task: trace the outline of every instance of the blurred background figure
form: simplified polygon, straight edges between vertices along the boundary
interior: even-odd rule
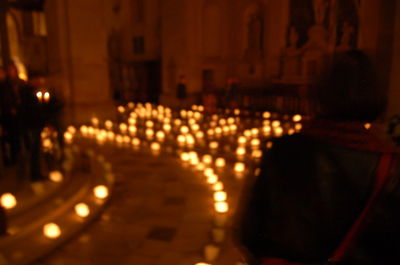
[[[179,77],[179,81],[177,87],[177,97],[179,101],[179,107],[182,108],[183,108],[185,103],[185,99],[187,98],[186,83],[186,79],[184,75],[182,75]]]
[[[44,178],[41,173],[40,158],[41,136],[41,131],[43,130],[45,122],[43,93],[40,89],[44,87],[44,78],[39,75],[34,73],[30,73],[28,83],[21,87],[21,106],[20,110],[21,114],[22,127],[24,136],[24,144],[29,153],[29,169],[30,179],[33,181],[39,181]],[[39,96],[38,92],[42,93],[40,98]]]
[[[19,108],[21,103],[20,88],[23,83],[23,81],[18,78],[18,73],[15,65],[12,64],[7,67],[7,75],[4,80],[4,69],[0,70],[1,89],[0,94],[0,101],[1,121],[3,133],[2,142],[3,161],[5,166],[15,165],[17,161],[21,146],[20,145],[20,121]]]
[[[362,52],[354,50],[335,55],[332,66],[314,88],[312,92],[317,107],[315,118],[306,125],[302,133],[274,140],[272,149],[265,152],[261,168],[261,172],[246,195],[240,212],[241,218],[239,239],[251,264],[273,265],[282,264],[326,264],[328,259],[345,264],[381,265],[392,264],[394,260],[399,260],[400,232],[400,215],[397,206],[400,202],[400,190],[397,183],[399,175],[398,161],[399,153],[390,142],[380,138],[372,125],[372,129],[364,125],[380,119],[386,108],[386,89],[377,86],[373,69],[368,57]]]

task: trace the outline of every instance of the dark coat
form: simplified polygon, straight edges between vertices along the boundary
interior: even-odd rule
[[[368,200],[374,184],[375,172],[381,153],[354,149],[325,143],[314,137],[300,134],[275,140],[273,148],[266,153],[261,164],[261,172],[247,193],[247,198],[240,211],[241,219],[239,234],[239,241],[255,259],[266,257],[274,257],[286,259],[294,262],[322,264],[329,258],[341,242],[360,213]],[[398,208],[400,204],[400,189],[398,188],[388,196],[382,196],[383,203],[377,203],[368,216],[369,223],[350,254],[346,264],[356,265],[373,265],[397,264],[400,257],[400,212]],[[395,171],[396,177],[400,171]]]

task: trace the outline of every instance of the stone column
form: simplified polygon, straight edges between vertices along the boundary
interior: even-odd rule
[[[107,60],[107,28],[105,24],[105,13],[103,1],[93,0],[78,1],[74,0],[53,0],[47,2],[46,11],[48,28],[50,85],[54,86],[64,101],[66,114],[66,123],[78,123],[87,122],[92,116],[98,116],[101,118],[107,118],[112,117],[114,113],[109,82],[109,78]]]

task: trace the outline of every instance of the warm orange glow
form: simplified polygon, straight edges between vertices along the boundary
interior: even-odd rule
[[[100,199],[104,199],[108,197],[109,193],[108,188],[106,186],[102,185],[97,185],[99,186],[96,186],[93,190],[95,197]]]
[[[124,134],[126,133],[128,128],[127,124],[123,123],[122,122],[119,126],[120,132]]]
[[[54,182],[58,183],[62,181],[63,180],[63,176],[61,172],[59,171],[51,171],[49,174],[49,179]]]
[[[223,191],[217,191],[215,192],[214,193],[214,201],[219,202],[221,202],[226,201],[227,197],[227,193]]]
[[[207,179],[207,182],[210,184],[214,184],[218,182],[218,176],[216,175],[211,175],[213,176],[209,176]]]
[[[218,167],[225,167],[226,163],[224,158],[220,157],[221,158],[217,158],[215,162],[215,165]]]
[[[295,122],[300,122],[302,120],[302,116],[299,114],[297,114],[293,116],[292,120]]]
[[[84,218],[88,216],[90,214],[90,210],[88,205],[84,203],[80,203],[76,205],[75,206],[75,213],[79,216]]]
[[[260,140],[256,138],[257,139],[252,139],[251,144],[251,146],[256,147],[260,145]]]
[[[241,135],[238,139],[238,143],[241,145],[245,145],[247,141],[246,137],[242,136]]]
[[[371,128],[371,123],[365,123],[364,126],[365,129],[368,130]]]
[[[107,120],[106,119],[105,124],[106,129],[111,130],[113,126],[113,122],[111,120]]]
[[[10,193],[4,193],[0,198],[1,205],[6,209],[8,209],[8,210],[13,208],[16,207],[17,203],[17,201],[14,195]]]
[[[180,156],[182,161],[186,162],[189,161],[190,157],[189,153],[184,152],[180,154],[182,155]]]
[[[206,164],[211,164],[213,160],[212,156],[207,154],[203,156],[202,159],[203,163]]]
[[[119,113],[124,113],[125,111],[125,107],[121,106],[117,106],[119,107],[117,109]]]
[[[58,238],[61,234],[61,230],[59,226],[57,224],[53,223],[48,223],[44,225],[43,230],[44,235],[49,238],[52,239]]]
[[[213,185],[213,190],[216,191],[222,191],[224,188],[224,186],[222,182],[218,182]]]
[[[262,157],[262,151],[260,150],[254,150],[252,153],[252,157],[258,159]]]
[[[234,167],[234,171],[238,173],[240,173],[244,172],[245,168],[245,164],[241,162],[236,162]]]
[[[216,212],[220,213],[224,213],[228,212],[229,208],[228,203],[224,202],[216,202],[214,205]]]
[[[161,145],[157,142],[152,142],[150,147],[152,151],[159,151],[161,149]]]
[[[237,157],[238,156],[242,156],[246,154],[246,149],[243,147],[238,147],[236,150]]]
[[[267,111],[263,113],[263,117],[264,119],[268,119],[271,118],[271,113]]]
[[[219,145],[218,142],[214,141],[212,143],[211,141],[209,145],[210,149],[217,149]]]
[[[148,120],[148,122],[147,120],[145,124],[147,128],[153,128],[154,126],[154,122],[150,120]]]
[[[156,134],[156,136],[157,140],[161,142],[162,141],[164,141],[165,137],[165,133],[162,131],[158,131]]]

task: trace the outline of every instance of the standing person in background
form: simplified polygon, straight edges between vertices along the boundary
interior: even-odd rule
[[[20,116],[18,111],[21,103],[21,99],[19,91],[23,81],[18,78],[18,72],[14,64],[10,64],[7,69],[7,77],[1,88],[0,95],[0,109],[2,117],[3,138],[2,145],[4,164],[8,166],[16,164],[21,150],[20,137]]]
[[[186,80],[184,75],[182,75],[179,77],[179,81],[177,87],[177,97],[179,101],[179,107],[182,108],[183,108],[185,103],[185,99],[187,98],[186,84]]]
[[[21,113],[22,127],[24,134],[24,141],[30,155],[29,162],[30,160],[30,177],[31,181],[39,181],[44,179],[44,178],[41,172],[40,153],[41,145],[41,133],[45,124],[45,101],[37,96],[37,92],[41,91],[44,85],[44,78],[38,74],[34,73],[30,73],[28,83],[21,87],[21,106],[20,111]]]
[[[364,124],[374,122],[385,113],[387,101],[386,89],[377,86],[373,69],[368,57],[359,50],[335,55],[332,67],[327,73],[320,85],[316,85],[313,94],[316,100],[317,117],[305,126],[301,133],[276,139],[271,150],[265,151],[260,173],[248,193],[239,212],[241,217],[239,233],[239,240],[251,264],[262,265],[321,264],[372,265],[394,265],[400,260],[400,213],[398,209],[400,202],[400,175],[399,152],[390,141],[383,140],[375,130],[379,127],[373,124],[371,129]]]

